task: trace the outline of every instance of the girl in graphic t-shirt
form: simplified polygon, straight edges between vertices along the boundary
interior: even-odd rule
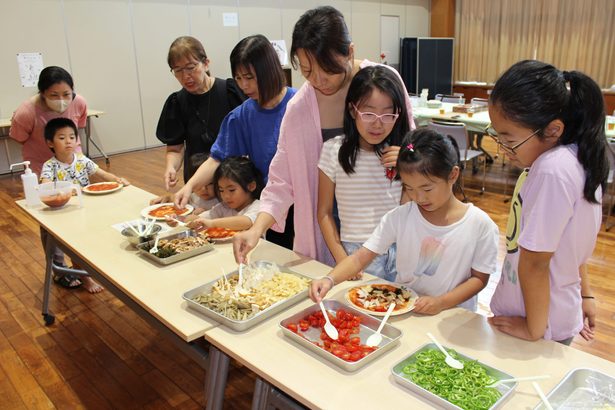
[[[401,181],[394,179],[395,170],[383,167],[383,149],[388,146],[396,148],[394,162],[403,137],[410,129],[404,97],[405,92],[400,80],[391,69],[384,66],[370,66],[360,70],[351,82],[345,102],[344,123],[344,134],[324,142],[319,163],[319,192],[317,214],[320,227],[327,245],[338,264],[367,240],[384,214],[400,204],[401,194]],[[395,264],[395,248],[393,244],[384,254],[375,258],[365,271],[371,274],[393,281],[396,275]],[[333,215],[334,197],[337,203],[341,225],[339,232]]]
[[[583,272],[585,263],[592,253],[601,224],[601,197],[608,174],[607,144],[604,132],[604,106],[600,88],[592,79],[579,72],[563,72],[550,65],[533,60],[515,63],[496,83],[490,98],[489,113],[493,125],[488,131],[515,165],[530,170],[519,179],[508,226],[510,236],[501,277],[491,303],[494,316],[489,322],[501,331],[526,340],[548,339],[568,344],[577,333],[590,338],[594,312],[593,299]],[[584,330],[584,314],[588,320],[588,328]]]
[[[310,297],[318,303],[334,285],[354,276],[378,255],[384,253],[394,243],[398,244],[396,261],[397,275],[396,282],[406,284],[421,296],[416,300],[414,312],[426,314],[437,314],[443,310],[459,305],[474,311],[476,307],[476,294],[486,286],[490,274],[496,271],[498,239],[498,228],[486,213],[470,204],[465,204],[456,198],[453,191],[460,173],[458,148],[452,138],[443,136],[431,130],[419,129],[405,138],[397,160],[397,169],[406,192],[412,201],[389,211],[363,246],[336,266],[326,277],[313,281],[310,288]]]

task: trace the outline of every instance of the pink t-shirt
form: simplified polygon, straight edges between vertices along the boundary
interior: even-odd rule
[[[491,302],[491,309],[496,316],[526,316],[523,298],[518,278],[519,246],[534,252],[553,252],[550,264],[550,300],[548,321],[544,339],[560,341],[576,335],[583,328],[579,267],[585,263],[592,254],[600,228],[602,216],[601,205],[590,203],[582,196],[586,173],[577,158],[577,145],[556,146],[544,153],[534,162],[519,191],[518,198],[514,196],[507,231],[507,254],[503,265],[501,278],[497,286]],[[595,195],[601,201],[602,193],[599,187]]]
[[[65,112],[61,113],[46,109],[35,103],[38,97],[28,99],[21,104],[14,113],[11,122],[10,137],[23,144],[22,151],[23,160],[27,160],[31,162],[30,168],[39,176],[44,162],[50,159],[53,155],[46,142],[44,136],[44,128],[48,121],[54,118],[63,117],[72,119],[78,128],[85,128],[87,119],[87,105],[85,99],[77,94],[75,98],[71,103]],[[79,146],[77,152],[81,151]]]

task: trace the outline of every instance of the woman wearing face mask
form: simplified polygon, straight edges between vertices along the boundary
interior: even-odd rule
[[[183,88],[171,94],[165,102],[156,131],[157,138],[167,145],[165,171],[164,175],[165,187],[167,191],[177,185],[178,179],[177,175],[183,164],[188,164],[188,159],[198,153],[208,154],[217,136],[224,117],[233,109],[241,104],[246,98],[236,85],[233,79],[226,80],[213,77],[209,72],[209,60],[201,42],[194,37],[185,36],[177,38],[171,45],[168,54],[167,61],[172,73]],[[183,177],[186,183],[196,170],[184,166]]]
[[[43,69],[39,75],[38,86],[39,93],[23,102],[14,113],[11,122],[10,137],[22,144],[22,156],[24,160],[30,161],[30,168],[39,176],[44,162],[50,159],[53,155],[44,138],[44,128],[49,120],[60,117],[70,118],[80,128],[85,128],[87,119],[87,106],[84,98],[74,93],[73,79],[65,69],[55,66],[50,66]],[[80,145],[77,150],[81,152]]]
[[[270,166],[268,183],[261,196],[260,212],[252,228],[235,236],[233,245],[237,262],[244,262],[247,252],[253,248],[265,231],[271,227],[278,232],[284,230],[288,210],[294,203],[294,218],[295,234],[293,250],[333,266],[334,261],[321,234],[317,216],[318,182],[318,164],[323,142],[343,133],[343,122],[346,97],[351,80],[360,69],[375,63],[354,59],[354,47],[342,14],[333,7],[323,6],[308,11],[302,15],[293,30],[291,51],[292,65],[299,69],[307,81],[288,104],[281,126],[277,150]],[[381,161],[384,174],[388,168],[395,167],[399,147],[387,147],[382,150]],[[404,86],[409,127],[414,128],[410,102]]]

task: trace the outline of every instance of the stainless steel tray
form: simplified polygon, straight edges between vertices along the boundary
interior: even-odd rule
[[[196,310],[236,331],[244,331],[263,321],[306,298],[308,293],[308,288],[289,298],[279,301],[248,319],[242,321],[231,319],[215,311],[192,300],[197,295],[210,292],[213,286],[221,277],[210,282],[188,291],[183,294],[183,298],[187,302],[189,307]],[[279,266],[280,271],[311,280],[308,276],[301,274],[285,267]],[[227,278],[237,275],[238,271],[234,271],[224,276]],[[256,263],[268,263],[263,261],[253,262]]]
[[[403,376],[403,368],[415,361],[418,354],[426,350],[438,350],[437,346],[432,343],[427,343],[393,367],[391,371],[397,383],[398,383],[430,401],[446,409],[462,409],[455,405],[418,385],[411,380]],[[514,383],[500,384],[496,388],[502,395],[494,405],[489,409],[494,409],[500,407],[519,383],[515,382]],[[513,376],[500,370],[496,369],[478,361],[485,369],[488,375],[497,380],[513,378]],[[466,360],[476,360],[458,352],[457,352],[460,357]]]
[[[212,250],[214,249],[213,244],[209,243],[203,246],[184,252],[173,255],[165,258],[161,258],[149,252],[149,250],[154,244],[154,240],[146,242],[137,245],[137,248],[141,254],[148,258],[153,260],[162,265],[167,265],[175,263]],[[181,232],[167,235],[160,235],[160,239],[166,239],[170,240],[179,238],[194,237],[198,235],[194,230],[186,230]]]
[[[547,396],[548,401],[554,409],[603,409],[615,407],[615,378],[593,369],[583,368],[578,368],[570,371],[551,391]],[[544,409],[545,405],[541,402],[534,409]]]
[[[402,335],[402,331],[387,323],[381,331],[382,337],[382,341],[377,349],[358,361],[354,362],[348,362],[317,346],[312,343],[314,341],[320,341],[320,331],[311,327],[307,332],[302,332],[303,337],[289,330],[286,326],[291,323],[298,323],[307,316],[316,312],[320,312],[319,306],[315,304],[298,313],[281,321],[279,325],[282,330],[284,335],[333,363],[346,371],[353,372],[373,361],[398,345]],[[380,320],[357,310],[336,300],[323,300],[326,310],[333,313],[342,308],[361,318],[360,333],[361,344],[365,344],[368,337],[374,333],[379,326],[381,322]]]

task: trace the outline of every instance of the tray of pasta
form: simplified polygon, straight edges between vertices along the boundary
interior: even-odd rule
[[[215,280],[188,291],[183,294],[184,299],[189,307],[219,322],[236,331],[244,331],[274,315],[284,309],[297,303],[307,297],[308,289],[311,278],[287,268],[278,266],[274,263],[262,261],[252,263],[243,270],[243,283],[238,287],[238,270],[222,276]]]

